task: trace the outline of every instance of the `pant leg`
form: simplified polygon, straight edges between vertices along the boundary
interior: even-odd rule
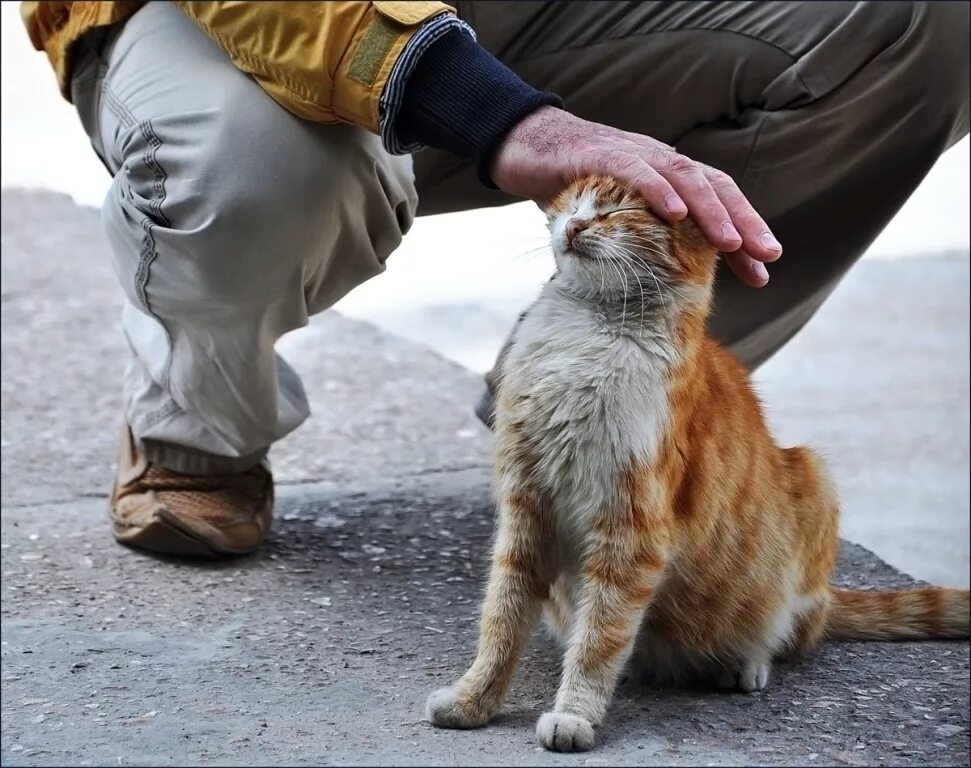
[[[570,110],[582,117],[653,136],[676,146],[680,152],[730,173],[786,247],[783,259],[772,267],[769,287],[759,290],[746,287],[723,269],[719,272],[711,331],[751,366],[758,366],[800,329],[906,200],[943,151],[968,133],[969,44],[968,3],[814,3],[682,3],[458,3],[459,11],[475,26],[481,42],[532,85],[561,93]],[[514,202],[504,194],[479,188],[472,170],[436,152],[415,155],[421,214]]]
[[[133,354],[125,382],[128,421],[147,458],[177,471],[199,473],[240,471],[261,461],[271,443],[293,430],[308,416],[308,405],[297,374],[274,351],[274,342],[285,332],[305,325],[309,316],[332,305],[356,285],[378,273],[411,224],[417,203],[409,158],[393,158],[382,150],[379,138],[351,126],[322,126],[298,119],[272,101],[250,77],[238,71],[216,45],[171,3],[151,3],[140,9],[75,82],[75,101],[94,146],[115,177],[101,211],[116,271],[126,295],[123,328]]]

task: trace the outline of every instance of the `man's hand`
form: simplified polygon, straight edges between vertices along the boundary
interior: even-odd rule
[[[594,174],[608,175],[630,184],[647,200],[655,213],[670,221],[690,216],[713,245],[725,253],[729,265],[738,277],[751,286],[760,287],[768,283],[768,272],[762,262],[773,262],[781,256],[782,248],[764,222],[728,175],[677,153],[672,147],[649,137],[586,121],[554,107],[543,107],[524,118],[506,137],[492,160],[491,176],[495,184],[507,193],[545,203],[576,178]]]

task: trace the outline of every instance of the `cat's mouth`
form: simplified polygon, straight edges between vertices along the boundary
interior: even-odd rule
[[[564,256],[585,260],[592,260],[590,261],[602,260],[602,257],[595,253],[584,249],[575,245],[570,245],[565,248],[563,252]]]

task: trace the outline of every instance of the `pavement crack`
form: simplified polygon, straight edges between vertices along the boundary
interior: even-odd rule
[[[4,503],[0,505],[4,511],[8,511],[65,506],[88,500],[105,500],[109,499],[109,494],[102,492],[81,492],[74,496],[47,500],[10,503]],[[396,475],[395,479],[404,481],[423,477],[456,474],[472,470],[491,470],[491,463],[471,463],[453,466],[439,467]],[[280,480],[276,482],[276,487],[295,487],[336,482],[338,486],[347,485],[349,494],[360,495],[359,484],[355,481],[344,482],[331,477],[314,477],[292,480]],[[349,490],[354,485],[354,491]]]
[[[7,511],[54,506],[63,506],[76,503],[80,501],[98,499],[103,500],[107,500],[109,494],[103,493],[81,493],[73,497],[47,500],[13,503],[2,503],[2,510]]]
[[[471,463],[462,465],[427,469],[395,475],[392,479],[405,480],[437,475],[455,474],[471,470],[492,470],[492,463]],[[303,478],[292,480],[279,480],[275,482],[277,486],[295,487],[305,485],[312,485],[320,483],[336,483],[341,484],[341,480],[326,476],[322,477]],[[357,481],[352,481],[346,484],[357,486]]]

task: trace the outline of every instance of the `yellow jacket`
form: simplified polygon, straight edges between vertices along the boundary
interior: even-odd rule
[[[322,123],[349,122],[377,133],[380,123],[379,100],[394,64],[421,23],[443,12],[454,13],[454,9],[442,2],[252,2],[180,1],[175,3],[228,54],[237,68],[252,75],[274,100],[300,117]],[[53,66],[63,95],[70,100],[71,46],[91,28],[115,24],[129,18],[144,1],[82,2],[50,0],[43,2],[23,2],[20,10],[35,49],[45,50]]]

